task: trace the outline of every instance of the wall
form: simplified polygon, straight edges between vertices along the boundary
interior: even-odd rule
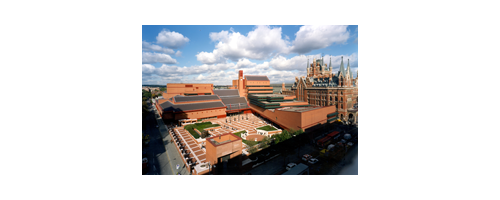
[[[166,95],[164,95],[164,98],[168,99],[174,96],[179,95],[184,95],[184,93],[208,93],[213,94],[213,84],[207,84],[209,83],[201,84],[192,84],[172,83],[168,83],[167,86]]]
[[[327,122],[327,115],[336,111],[336,108],[333,106],[327,106],[329,107],[324,107],[320,109],[312,110],[310,111],[302,112],[302,117],[301,126],[305,129],[318,124],[319,123],[323,124]]]
[[[319,123],[323,124],[327,122],[327,115],[336,111],[336,108],[333,106],[325,107],[318,109],[313,110],[304,112],[295,112],[274,110],[274,112],[259,107],[251,104],[251,108],[257,113],[274,122],[286,129],[301,129],[305,130],[305,129],[318,124]]]
[[[247,87],[256,86],[256,85],[259,86],[268,86],[270,85],[270,81],[249,81],[245,79],[246,80],[245,84]]]
[[[210,117],[215,117],[223,115],[225,116],[226,115],[225,108],[220,108],[216,109],[208,110],[195,111],[189,112],[191,111],[180,113],[175,113],[175,120],[184,119],[198,119]]]
[[[235,157],[241,155],[242,151],[242,140],[238,137],[232,134],[227,133],[229,134],[223,134],[221,137],[220,141],[224,141],[229,139],[233,141],[226,143],[218,145],[214,145],[213,143],[209,142],[210,139],[214,139],[219,142],[219,136],[211,137],[206,139],[206,158],[208,163],[210,161],[211,164],[217,164],[218,162],[218,158],[225,156],[229,154],[230,155],[230,159]]]

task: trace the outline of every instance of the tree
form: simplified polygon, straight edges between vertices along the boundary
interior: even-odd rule
[[[263,150],[264,149],[268,147],[270,142],[270,138],[266,136],[266,137],[263,138],[260,144],[260,146]]]
[[[210,136],[210,135],[207,130],[203,130],[201,137],[201,138],[205,138],[209,136]]]
[[[160,91],[164,92],[162,91],[166,91],[166,87],[162,87],[161,86]]]
[[[257,152],[257,148],[254,144],[253,146],[247,146],[247,151],[251,154],[253,154]]]

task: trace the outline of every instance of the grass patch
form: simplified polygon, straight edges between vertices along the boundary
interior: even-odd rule
[[[271,131],[278,130],[276,128],[269,126],[271,125],[266,125],[268,126],[265,126],[257,128],[255,129],[267,131]]]
[[[241,134],[247,132],[245,131],[238,131],[240,132],[232,133],[235,135],[241,138]]]
[[[249,146],[253,146],[260,143],[262,141],[253,141],[242,139],[241,136],[241,134],[247,132],[244,130],[242,131],[241,131],[234,133],[233,134],[241,138],[242,140],[242,142]]]
[[[187,125],[183,128],[186,130],[196,139],[197,139],[201,136],[194,130],[195,126],[194,124],[189,124],[191,125]]]
[[[212,124],[212,122],[205,122],[203,123],[197,123],[193,124],[197,127],[194,127],[199,130],[201,132],[204,130],[202,129],[213,127],[217,127],[221,125],[217,124]]]
[[[184,126],[185,131],[186,130],[196,139],[200,138],[200,135],[193,129],[196,129],[200,131],[201,132],[203,132],[203,129],[207,128],[221,126],[218,124],[213,124],[210,122],[206,122],[202,123],[199,123],[191,124]]]

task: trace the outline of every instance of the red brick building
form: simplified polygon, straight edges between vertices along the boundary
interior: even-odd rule
[[[358,77],[354,78],[350,68],[349,60],[348,59],[347,69],[344,68],[343,58],[342,58],[339,71],[336,73],[332,73],[332,68],[331,59],[329,65],[323,63],[323,59],[319,59],[313,60],[313,63],[307,65],[307,77],[296,77],[293,85],[290,91],[283,91],[283,94],[288,95],[295,95],[299,101],[307,101],[310,105],[323,106],[335,106],[341,120],[352,120],[357,123],[358,110],[357,106],[358,100]]]

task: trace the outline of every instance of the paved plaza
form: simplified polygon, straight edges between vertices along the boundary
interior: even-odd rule
[[[268,125],[265,121],[258,117],[252,114],[242,114],[240,115],[232,116],[225,118],[208,120],[215,124],[219,124],[223,127],[214,131],[210,131],[210,134],[214,136],[221,134],[230,132],[233,133],[238,132],[243,130],[247,130],[248,134],[247,139],[252,139],[257,138],[258,141],[262,140],[263,136],[257,134],[256,128]],[[246,119],[248,115],[248,120]],[[227,124],[226,122],[227,119]]]

